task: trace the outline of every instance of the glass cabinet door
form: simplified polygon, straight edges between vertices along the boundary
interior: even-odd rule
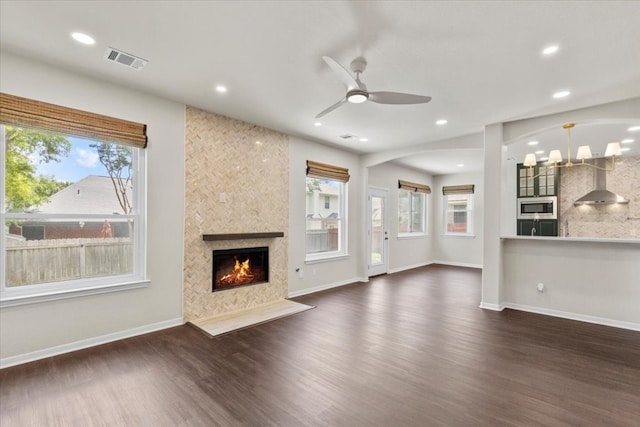
[[[535,195],[534,182],[533,177],[535,173],[535,168],[522,167],[519,171],[519,180],[518,197],[531,197]]]
[[[531,168],[518,164],[518,197],[524,197],[547,196],[557,195],[557,169],[551,166],[539,165]]]

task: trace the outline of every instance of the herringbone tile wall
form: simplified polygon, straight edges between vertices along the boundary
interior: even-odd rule
[[[561,170],[560,195],[559,199],[560,211],[559,233],[564,228],[567,220],[569,225],[569,232],[571,237],[599,237],[606,238],[635,239],[640,237],[640,189],[637,185],[640,180],[640,157],[627,157],[623,156],[616,160],[615,170],[607,173],[607,189],[620,195],[629,200],[629,204],[619,205],[596,205],[574,206],[573,202],[594,189],[594,169],[587,167],[575,167]]]
[[[287,296],[287,244],[289,193],[288,137],[284,134],[187,106],[186,113],[186,169],[184,293],[184,317],[186,321],[194,321],[264,304]],[[212,250],[228,248],[269,246],[270,268],[269,283],[212,293]],[[235,240],[206,242],[202,240],[202,234],[261,232],[272,232],[285,231],[285,238]]]

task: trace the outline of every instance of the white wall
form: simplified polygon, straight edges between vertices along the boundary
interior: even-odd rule
[[[290,136],[289,147],[290,174],[289,179],[289,234],[288,263],[289,295],[293,296],[367,279],[363,269],[365,245],[364,236],[363,206],[365,199],[363,192],[363,172],[357,155],[316,143]],[[305,207],[306,187],[306,160],[310,160],[347,168],[351,177],[347,189],[348,225],[348,256],[341,259],[321,262],[305,263],[305,227],[306,211]],[[302,270],[302,279],[296,271],[298,268]]]
[[[182,276],[184,208],[184,133],[185,109],[183,105],[64,71],[4,52],[0,56],[0,90],[6,93],[147,124],[149,143],[146,150],[148,199],[147,204],[147,231],[148,235],[147,270],[151,285],[146,288],[4,308],[0,309],[0,363],[4,366],[171,325],[182,323]]]
[[[503,243],[503,272],[504,276],[503,305],[514,308],[640,330],[640,243],[574,241],[570,239],[560,238],[556,240],[506,239]],[[545,285],[542,293],[537,290],[538,282]]]
[[[396,272],[429,264],[432,260],[432,245],[434,233],[433,222],[433,193],[427,197],[428,204],[427,209],[428,232],[427,236],[404,238],[398,238],[398,179],[429,185],[433,188],[433,178],[424,172],[405,167],[391,162],[389,162],[368,168],[368,185],[388,190],[389,220],[389,272]]]
[[[482,267],[483,259],[483,229],[485,209],[484,202],[484,189],[483,174],[479,173],[468,174],[441,175],[434,177],[434,185],[432,189],[434,252],[434,262],[453,265],[476,267]],[[473,228],[474,232],[474,237],[444,235],[444,224],[442,186],[462,185],[474,184]]]

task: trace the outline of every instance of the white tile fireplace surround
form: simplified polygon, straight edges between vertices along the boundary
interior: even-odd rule
[[[186,160],[184,295],[183,302],[184,321],[193,322],[262,306],[284,299],[287,295],[287,236],[282,232],[288,229],[289,181],[288,137],[277,132],[187,106],[185,154]],[[269,247],[269,281],[265,283],[212,292],[212,254],[213,250],[247,248]],[[219,237],[205,240],[206,235]]]

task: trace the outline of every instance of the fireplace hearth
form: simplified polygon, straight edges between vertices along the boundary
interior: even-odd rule
[[[212,292],[232,289],[245,286],[255,285],[268,282],[269,264],[269,247],[255,247],[253,248],[243,248],[237,249],[213,250]]]

